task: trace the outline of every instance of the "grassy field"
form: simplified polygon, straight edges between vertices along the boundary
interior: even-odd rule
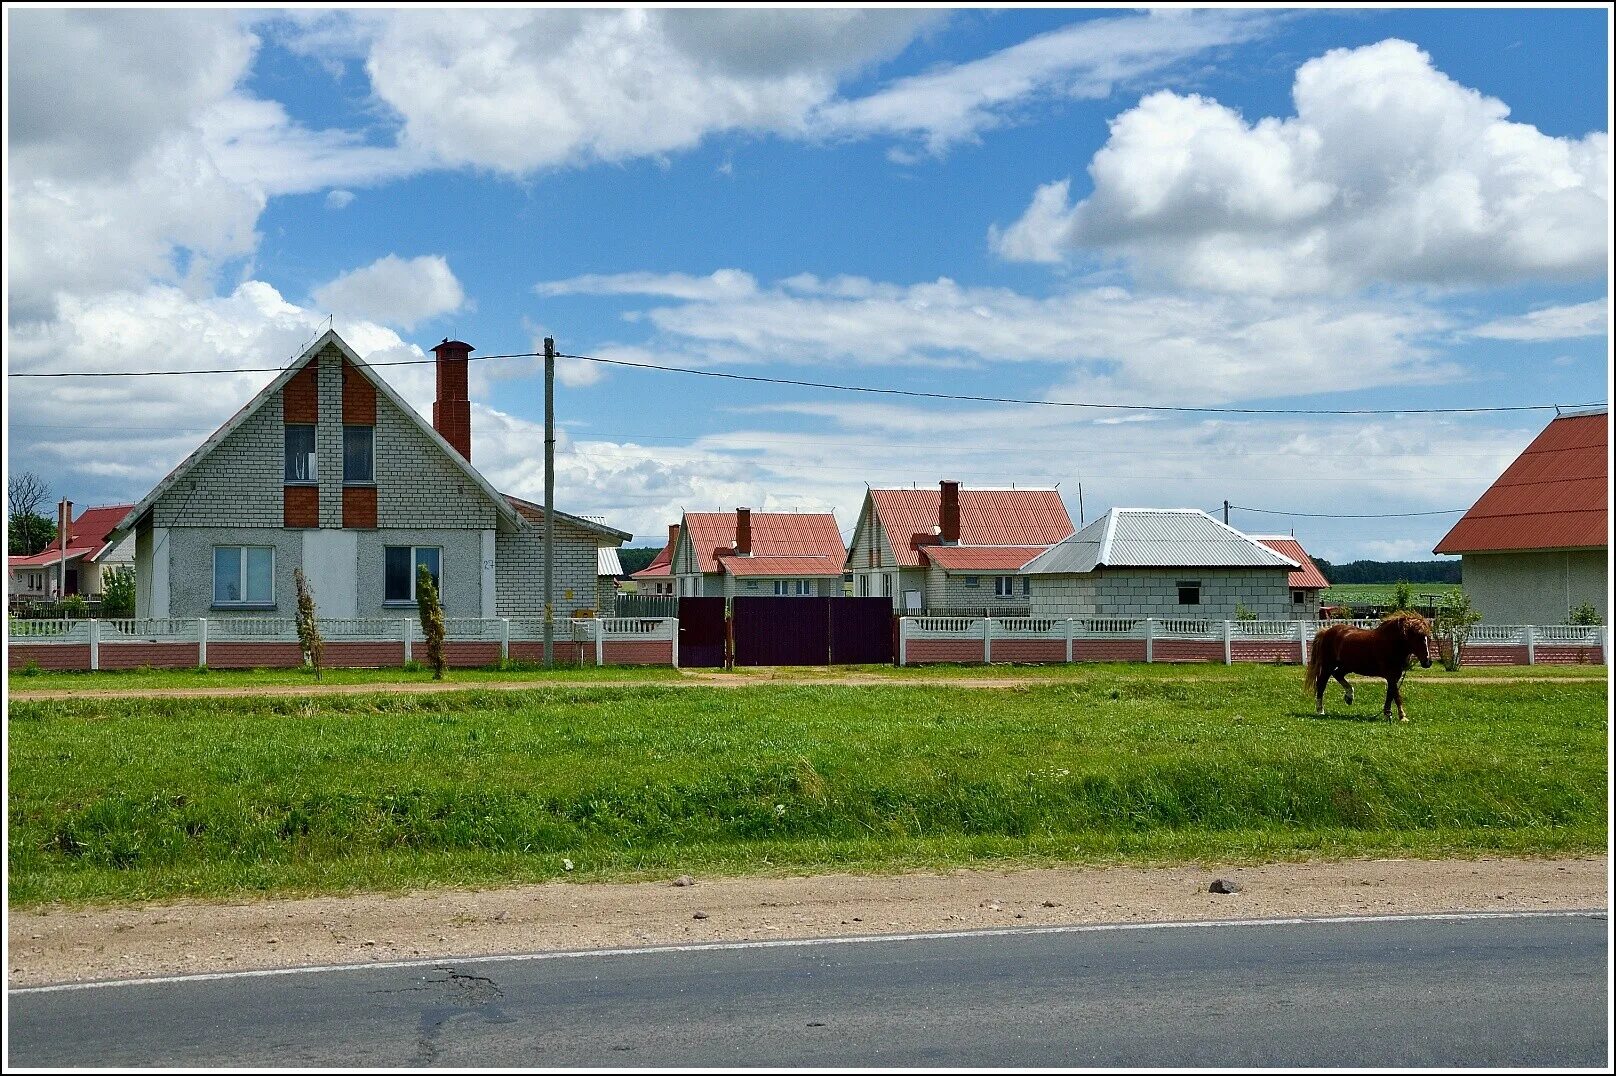
[[[1397,584],[1336,584],[1325,589],[1321,594],[1321,602],[1325,604],[1382,605],[1390,603]],[[1448,594],[1462,590],[1461,584],[1439,583],[1410,583],[1415,602],[1423,605],[1426,601],[1426,595],[1436,595],[1438,601]]]
[[[263,686],[375,685],[381,687],[398,684],[427,683],[433,679],[430,668],[345,669],[327,668],[320,682],[307,669],[266,669],[236,670],[145,668],[115,671],[60,671],[10,672],[6,680],[11,691],[84,689],[89,690],[252,687]],[[446,674],[447,681],[470,686],[490,682],[532,681],[536,686],[548,681],[597,681],[607,682],[670,679],[679,677],[679,671],[665,666],[562,667],[550,670],[524,663],[512,663],[505,668],[451,669]]]
[[[1106,667],[1081,678],[985,691],[901,685],[668,689],[657,685],[275,698],[13,701],[10,710],[10,900],[15,904],[486,885],[548,879],[1067,862],[1254,861],[1286,857],[1581,852],[1607,845],[1604,683],[1410,686],[1411,725],[1378,722],[1379,691],[1368,687],[1352,712],[1334,694],[1328,719],[1312,717],[1295,669],[1254,666],[1222,671],[1219,685],[1176,682],[1139,667]]]

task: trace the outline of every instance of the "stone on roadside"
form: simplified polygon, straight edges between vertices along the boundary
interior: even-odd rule
[[[689,887],[695,884],[693,879],[688,875],[681,875],[673,880],[672,885],[676,887]]]
[[[1238,883],[1228,879],[1218,878],[1209,885],[1208,892],[1216,894],[1232,894],[1240,892],[1242,888]]]

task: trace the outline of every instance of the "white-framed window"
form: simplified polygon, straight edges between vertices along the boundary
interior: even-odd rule
[[[791,580],[775,580],[773,583],[773,592],[775,596],[788,596],[790,593]]]
[[[856,592],[857,596],[868,596],[869,590],[869,576],[861,574],[856,577]]]
[[[1179,605],[1201,605],[1201,581],[1193,581],[1179,580],[1177,584]]]
[[[817,596],[817,591],[816,581],[808,579],[796,580],[796,594],[799,596]]]
[[[213,551],[213,605],[217,607],[246,606],[274,606],[274,548],[253,546],[214,546]]]
[[[1016,576],[996,576],[995,581],[995,597],[1006,598],[1015,596]]]
[[[367,425],[345,425],[343,429],[343,482],[349,484],[369,484],[374,482],[374,427]]]
[[[384,549],[384,602],[388,604],[408,604],[416,601],[416,582],[418,567],[423,565],[427,567],[441,596],[442,592],[441,571],[441,547],[389,546]]]
[[[290,483],[317,483],[316,428],[313,424],[286,424],[284,428],[284,481]]]

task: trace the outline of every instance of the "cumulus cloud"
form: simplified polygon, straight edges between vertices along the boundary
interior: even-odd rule
[[[328,209],[337,210],[344,209],[354,201],[355,195],[352,191],[341,189],[332,189],[326,196],[325,203]]]
[[[689,300],[706,300],[736,298],[750,295],[756,292],[756,281],[749,273],[733,269],[719,269],[705,278],[682,273],[663,273],[635,272],[612,274],[587,274],[556,281],[541,282],[534,287],[535,293],[547,297],[570,295],[647,295]]]
[[[462,287],[443,257],[435,255],[422,256],[406,260],[390,254],[367,266],[346,272],[313,292],[315,305],[336,315],[373,321],[410,330],[423,321],[460,309],[466,299]]]
[[[1469,335],[1484,338],[1537,342],[1606,335],[1608,322],[1608,301],[1602,298],[1583,303],[1546,307],[1518,316],[1495,319],[1470,330]]]
[[[1182,285],[1212,290],[1277,294],[1346,290],[1372,283],[1455,285],[1502,283],[1531,278],[1574,279],[1602,277],[1607,257],[1611,175],[1609,134],[1595,131],[1580,139],[1549,136],[1527,124],[1511,122],[1506,104],[1461,85],[1434,68],[1426,52],[1395,38],[1362,48],[1333,50],[1298,69],[1293,89],[1296,116],[1248,122],[1232,109],[1200,96],[1158,91],[1112,121],[1110,138],[1089,164],[1093,193],[1072,205],[1065,183],[1043,185],[1022,219],[989,237],[1002,257],[1043,262],[1079,250],[1109,252]]]

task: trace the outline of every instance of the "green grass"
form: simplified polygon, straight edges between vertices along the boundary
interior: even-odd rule
[[[118,671],[11,671],[6,680],[12,691],[216,688],[299,685],[318,686],[313,673],[303,669],[268,669],[234,670],[144,668]],[[490,682],[531,681],[538,685],[548,681],[599,680],[605,682],[678,678],[678,671],[664,666],[559,667],[548,671],[533,663],[513,662],[503,668],[451,669],[446,674],[447,681],[470,686]],[[323,684],[358,684],[386,685],[430,682],[433,676],[430,668],[324,669]]]
[[[1395,583],[1382,584],[1335,584],[1325,589],[1321,594],[1321,603],[1326,604],[1373,604],[1382,605],[1391,602],[1396,587]],[[1438,583],[1410,583],[1415,603],[1424,603],[1426,595],[1437,595],[1439,600],[1448,594],[1462,590],[1462,584]]]
[[[1108,669],[1065,682],[972,692],[939,687],[759,687],[749,690],[616,686],[505,692],[191,699],[13,701],[10,710],[10,899],[13,905],[494,884],[551,879],[1074,862],[1251,861],[1314,856],[1585,853],[1607,845],[1605,684],[1410,687],[1411,724],[1378,722],[1380,692],[1368,686],[1351,712],[1333,694],[1329,719],[1312,717],[1295,669],[1248,667],[1215,687]]]

